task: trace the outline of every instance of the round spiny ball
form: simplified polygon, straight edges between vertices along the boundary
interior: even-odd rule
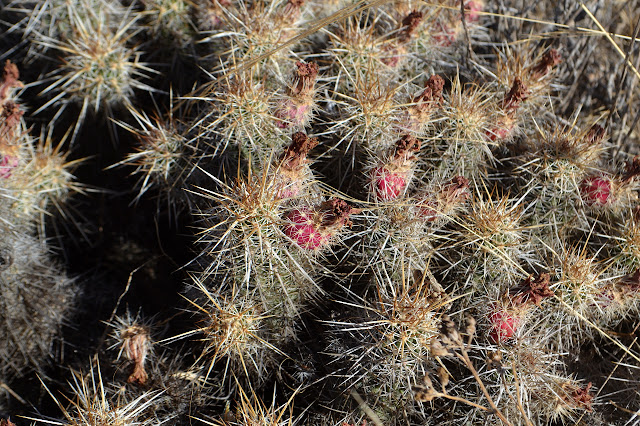
[[[302,418],[294,415],[293,408],[294,401],[292,397],[282,405],[276,406],[275,395],[270,405],[267,406],[251,387],[250,394],[245,389],[239,388],[239,401],[236,401],[234,410],[225,412],[224,416],[205,423],[214,426],[294,426],[302,423]]]
[[[109,113],[116,105],[130,105],[135,89],[149,89],[138,80],[145,76],[144,72],[149,70],[140,60],[140,52],[129,46],[129,40],[135,33],[133,25],[136,19],[126,15],[118,28],[112,28],[101,20],[95,22],[82,20],[82,16],[73,15],[71,31],[68,38],[49,41],[59,51],[62,61],[51,75],[53,82],[42,93],[52,92],[57,94],[46,106],[51,106],[60,101],[64,107],[68,102],[82,104],[82,110],[78,121],[80,125],[88,108],[96,112],[104,109]],[[102,16],[106,12],[99,9],[96,13]]]
[[[195,26],[191,21],[192,9],[192,2],[188,0],[141,0],[145,10],[144,15],[149,24],[148,30],[151,32],[153,38],[162,40],[164,43],[172,45],[182,50],[186,49],[193,40],[196,35]]]
[[[405,262],[404,268],[425,268],[428,255],[433,249],[433,244],[436,238],[432,230],[419,215],[417,215],[409,200],[404,199],[364,211],[357,227],[356,234],[361,235],[361,250],[357,252],[358,258],[358,266],[367,269],[381,267],[386,268],[395,279],[402,279],[397,275],[402,271],[401,264]]]
[[[335,83],[341,92],[346,93],[354,90],[358,81],[364,80],[367,75],[378,75],[382,73],[391,78],[394,74],[388,73],[391,69],[383,62],[385,55],[384,46],[388,43],[386,37],[380,34],[381,30],[378,25],[379,15],[371,17],[369,12],[350,17],[327,30],[329,41],[327,52],[332,60],[334,67],[338,72],[334,73],[339,80]],[[382,72],[387,69],[387,73]]]
[[[18,164],[14,172],[16,177],[6,182],[7,189],[11,192],[12,208],[19,217],[32,217],[46,213],[53,207],[60,211],[64,214],[64,203],[71,194],[83,192],[84,187],[76,181],[72,171],[82,160],[67,161],[68,154],[61,151],[62,143],[55,145],[48,135],[43,134],[39,140],[30,140],[30,144],[24,147],[26,153],[23,157],[22,164]]]
[[[222,153],[230,147],[236,149],[242,156],[244,160],[252,159],[258,167],[265,163],[274,148],[278,148],[284,143],[280,136],[282,132],[276,126],[277,121],[272,113],[276,90],[267,88],[263,82],[253,82],[252,74],[246,73],[232,78],[226,77],[221,85],[208,94],[206,98],[211,101],[212,106],[208,106],[203,118],[198,121],[192,130],[197,133],[194,139],[208,139],[215,148],[214,154]]]
[[[528,186],[533,188],[532,195],[536,195],[535,208],[532,217],[539,223],[551,223],[555,226],[541,229],[540,232],[554,232],[573,226],[583,216],[576,211],[584,204],[580,199],[590,196],[597,199],[597,182],[591,181],[582,182],[584,176],[596,169],[595,165],[603,149],[601,143],[605,130],[595,124],[586,132],[569,132],[558,129],[548,132],[541,132],[527,139],[526,153],[519,156],[518,171],[523,171],[522,176]]]
[[[356,80],[353,91],[336,94],[336,101],[343,109],[345,116],[334,124],[333,129],[340,138],[339,143],[345,151],[349,152],[351,159],[364,153],[378,152],[386,150],[393,146],[393,140],[394,131],[397,126],[397,118],[402,112],[402,107],[396,103],[397,88],[381,83],[375,76],[371,75],[366,78]]]
[[[506,281],[513,281],[519,273],[521,261],[533,262],[530,252],[532,248],[528,236],[528,230],[523,226],[525,209],[522,199],[510,199],[508,195],[497,196],[493,194],[487,194],[486,197],[476,196],[469,204],[468,214],[461,217],[455,232],[458,236],[458,244],[452,247],[454,259],[460,257],[464,265],[468,265],[468,270],[472,275],[481,274],[490,281],[504,277],[506,273],[510,278]]]
[[[3,224],[2,229],[3,240],[0,249],[0,308],[3,313],[0,317],[0,338],[5,344],[0,352],[0,375],[20,376],[31,370],[43,370],[51,354],[54,340],[74,307],[77,290],[76,286],[50,258],[45,245],[22,230],[12,230]],[[3,217],[3,223],[8,220]]]
[[[261,76],[274,75],[282,75],[282,68],[286,59],[292,56],[292,49],[295,45],[283,49],[279,48],[281,44],[296,36],[299,29],[304,22],[305,0],[275,0],[273,1],[239,2],[231,8],[223,5],[224,23],[220,28],[226,30],[215,37],[223,37],[224,46],[218,59],[226,62],[222,68],[229,68],[241,61],[250,60],[257,61],[254,68]],[[271,52],[278,47],[277,51]]]
[[[593,323],[601,324],[604,317],[601,303],[606,292],[607,283],[611,278],[605,273],[606,267],[599,265],[598,258],[583,247],[572,247],[564,241],[561,247],[555,249],[556,255],[555,265],[550,265],[549,270],[554,271],[556,281],[552,287],[560,304],[548,304],[544,310],[543,317],[551,330],[558,330],[549,341],[548,345],[563,352],[570,349],[575,348],[596,332],[591,328]]]
[[[487,135],[491,128],[490,119],[494,113],[495,103],[486,88],[472,84],[462,85],[457,77],[453,82],[451,92],[445,95],[445,101],[441,111],[442,119],[440,123],[442,133],[441,143],[438,149],[441,155],[440,174],[449,176],[458,174],[471,177],[475,176],[482,177],[486,175],[485,167],[494,162],[494,155],[492,149],[496,144],[490,141]]]
[[[182,185],[189,176],[191,171],[190,164],[196,150],[180,132],[172,117],[167,120],[157,119],[151,120],[145,115],[135,112],[133,113],[141,128],[135,128],[124,124],[120,124],[135,135],[138,141],[136,152],[128,155],[119,165],[131,165],[137,168],[130,174],[139,176],[136,186],[140,189],[135,201],[140,199],[151,188],[158,190],[162,200],[172,201],[177,200],[186,201],[186,196],[182,190]]]
[[[430,354],[431,343],[438,336],[441,310],[446,305],[447,296],[437,282],[431,280],[432,276],[418,271],[411,282],[400,282],[390,281],[388,271],[378,271],[372,291],[377,299],[370,302],[346,302],[351,311],[345,321],[332,321],[334,328],[331,335],[335,340],[349,346],[336,351],[333,347],[326,352],[336,353],[336,364],[345,370],[336,372],[350,387],[359,388],[375,402],[371,409],[387,424],[401,424],[405,417],[396,418],[398,412],[414,415],[418,411],[414,404],[411,385],[416,383],[424,376]]]
[[[31,41],[28,52],[28,56],[36,56],[46,52],[53,47],[56,41],[65,41],[73,36],[79,22],[92,28],[100,26],[114,30],[117,30],[122,21],[127,15],[127,10],[120,3],[107,0],[36,0],[28,2],[32,7],[18,10],[22,13],[30,15],[22,29],[25,37]]]
[[[276,340],[273,334],[265,327],[265,323],[269,316],[257,303],[233,293],[228,297],[208,291],[200,282],[197,286],[204,302],[191,301],[198,314],[202,318],[197,328],[193,330],[191,334],[200,334],[204,346],[197,363],[202,365],[207,371],[211,371],[215,364],[219,362],[227,363],[238,376],[250,380],[252,384],[258,386],[270,376],[271,368],[281,353],[277,346],[271,343]]]
[[[626,271],[630,271],[640,266],[640,208],[636,208],[630,211],[625,211],[619,221],[612,226],[610,244],[612,246],[613,258],[621,270]]]
[[[554,49],[543,51],[537,51],[533,56],[530,52],[534,49],[529,42],[515,49],[508,47],[506,51],[499,54],[496,66],[495,75],[500,90],[508,90],[516,78],[521,80],[528,89],[529,93],[526,109],[534,111],[548,102],[549,97],[555,72],[562,59],[558,51]]]
[[[262,176],[250,174],[245,178],[240,178],[230,185],[222,184],[220,191],[203,190],[202,195],[213,203],[211,208],[200,213],[206,225],[201,234],[199,241],[204,247],[204,252],[211,260],[210,264],[204,268],[204,275],[211,273],[231,286],[242,283],[243,288],[254,288],[259,283],[273,289],[281,287],[278,280],[283,277],[287,277],[287,282],[309,275],[308,257],[300,250],[291,250],[288,246],[284,229],[290,221],[284,217],[286,204],[292,201],[281,198],[282,184],[268,168]],[[279,278],[269,271],[273,268],[283,275]]]
[[[73,375],[70,390],[73,396],[68,399],[70,405],[66,407],[49,391],[51,396],[62,411],[64,417],[63,421],[42,420],[38,423],[65,426],[149,426],[159,424],[170,419],[159,419],[153,411],[153,407],[157,399],[162,398],[162,392],[146,392],[134,399],[128,401],[121,397],[117,391],[110,388],[109,384],[104,382],[99,366],[95,367],[92,365],[90,373],[86,375],[72,370]]]

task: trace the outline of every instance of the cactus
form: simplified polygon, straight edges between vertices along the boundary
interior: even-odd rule
[[[0,405],[14,414],[0,425],[17,423],[39,402],[36,374],[54,399],[33,422],[55,424],[311,424],[349,426],[372,424],[634,424],[638,410],[638,349],[633,340],[640,310],[640,214],[635,122],[633,31],[628,28],[637,0],[616,11],[568,1],[562,10],[547,0],[523,8],[518,2],[469,0],[406,1],[202,0],[11,0],[1,12],[2,42],[18,65],[6,61],[0,81],[0,267],[0,334],[7,343],[0,353]],[[165,275],[160,261],[138,266],[130,249],[113,257],[112,241],[132,239],[151,246],[176,274]],[[88,300],[82,289],[100,289],[98,302]],[[88,303],[101,309],[73,316]]]

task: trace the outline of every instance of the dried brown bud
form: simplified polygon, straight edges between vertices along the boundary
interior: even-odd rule
[[[9,419],[3,419],[1,420],[0,421],[0,426],[15,426],[14,422],[13,424]]]
[[[443,396],[441,393],[436,391],[433,387],[433,383],[428,375],[425,375],[423,379],[423,384],[417,384],[413,387],[414,397],[415,401],[420,402],[429,402],[436,398]]]
[[[499,351],[492,351],[487,354],[486,362],[488,367],[491,368],[501,368],[502,366],[502,353]]]
[[[520,106],[521,102],[527,99],[528,95],[528,89],[525,85],[520,78],[516,77],[509,92],[506,94],[502,104],[502,107],[504,111],[511,114],[515,112]]]
[[[561,57],[559,53],[556,49],[551,49],[545,52],[540,60],[536,65],[531,68],[531,77],[534,79],[538,79],[546,75],[556,66],[562,61]]]
[[[302,62],[296,62],[296,71],[294,72],[293,83],[292,87],[288,90],[292,97],[299,97],[304,98],[312,96],[319,69],[317,63],[313,62],[306,63]]]
[[[447,314],[443,315],[440,330],[440,335],[442,340],[444,344],[449,345],[453,345],[462,346],[462,340],[456,325],[450,318]]]
[[[134,370],[128,379],[129,383],[145,384],[148,376],[144,368],[144,364],[150,348],[151,342],[148,328],[137,325],[132,325],[123,330],[120,335],[122,342],[122,351],[126,359],[131,360],[134,364]]]
[[[531,276],[526,279],[517,287],[510,290],[508,294],[512,304],[516,307],[522,307],[526,305],[533,304],[540,306],[541,301],[546,298],[554,296],[554,292],[549,288],[550,282],[550,277],[548,273],[544,273],[535,277]]]
[[[469,180],[462,176],[454,176],[450,181],[443,190],[442,195],[444,203],[448,205],[452,204],[456,204],[465,201],[469,196],[468,190],[469,186]]]
[[[432,75],[425,84],[425,88],[423,92],[414,98],[414,102],[418,105],[420,109],[431,109],[439,106],[443,103],[443,98],[442,94],[445,83],[443,78],[437,75]]]
[[[451,354],[447,348],[443,345],[441,341],[437,339],[433,339],[430,343],[429,351],[432,356],[437,357],[441,357],[450,356]]]
[[[350,215],[359,213],[361,209],[351,208],[346,201],[335,198],[324,202],[320,205],[320,210],[322,213],[322,218],[321,227],[336,227],[351,226],[352,222],[348,219]]]
[[[292,135],[292,142],[282,155],[280,161],[280,166],[285,169],[293,171],[298,170],[307,163],[306,157],[310,150],[318,145],[318,138],[308,138],[308,136],[302,132],[297,132]]]
[[[449,384],[449,374],[446,368],[442,366],[439,366],[437,370],[437,374],[443,389]]]
[[[421,145],[421,141],[410,135],[403,135],[396,143],[394,156],[394,160],[399,160],[403,163],[406,161],[412,161],[416,159],[413,154],[419,152]]]
[[[469,338],[470,339],[475,335],[476,331],[476,321],[471,315],[467,315],[465,318],[466,325],[465,328],[465,332]]]
[[[401,41],[405,42],[411,38],[422,21],[423,19],[423,13],[415,10],[410,13],[402,20],[402,24],[403,30],[399,37],[398,37]]]
[[[8,98],[10,89],[23,87],[23,84],[18,80],[19,76],[19,71],[16,65],[10,61],[6,60],[3,72],[2,81],[0,81],[0,104]]]
[[[4,105],[0,107],[0,125],[2,129],[7,129],[7,130],[15,128],[19,124],[20,120],[24,113],[20,108],[20,106],[14,102],[8,100]]]
[[[590,381],[584,388],[577,386],[572,383],[567,383],[562,386],[566,394],[562,396],[563,400],[567,403],[572,407],[583,409],[590,412],[592,411],[592,407],[593,395],[591,395],[590,391],[592,384]]]

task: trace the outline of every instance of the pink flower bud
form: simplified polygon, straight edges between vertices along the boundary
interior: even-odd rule
[[[468,22],[473,23],[477,23],[480,16],[478,12],[480,12],[484,9],[484,5],[482,1],[473,0],[466,3],[465,7],[466,11],[466,18]]]
[[[292,127],[303,127],[307,122],[310,116],[311,110],[311,104],[300,104],[291,99],[287,99],[275,112],[274,115],[276,119],[276,126],[281,129],[286,129]]]
[[[420,217],[427,221],[434,221],[440,217],[448,215],[457,207],[462,205],[469,197],[469,180],[461,176],[454,176],[439,192],[427,194],[422,201],[417,204],[417,212]]]
[[[586,204],[591,205],[597,204],[600,205],[604,205],[611,202],[612,183],[611,179],[605,176],[591,176],[584,179],[580,185],[580,189],[582,197]]]
[[[287,223],[284,229],[285,235],[296,243],[299,247],[309,250],[317,250],[329,245],[330,241],[339,231],[342,227],[351,225],[349,218],[350,214],[359,212],[359,209],[355,209],[349,206],[345,201],[334,198],[321,204],[318,208],[314,209],[307,207],[301,207],[290,212],[286,215]]]
[[[407,178],[406,173],[390,172],[385,166],[374,169],[372,176],[376,198],[382,201],[390,201],[399,197],[407,186]]]
[[[508,126],[500,122],[498,126],[486,132],[486,135],[490,141],[495,142],[493,141],[505,140],[509,137],[513,130],[513,126]]]
[[[502,343],[511,339],[515,334],[520,323],[520,318],[511,313],[501,309],[490,314],[489,319],[491,326],[491,330],[489,336],[495,343]]]
[[[277,107],[274,115],[276,119],[276,126],[282,129],[293,127],[301,127],[307,124],[312,112],[314,89],[318,73],[318,65],[313,62],[306,63],[302,62],[297,62],[292,84],[287,90],[287,97],[282,104]]]
[[[7,179],[11,177],[14,169],[18,166],[19,161],[17,156],[9,155],[0,155],[0,178]]]
[[[375,197],[381,201],[390,201],[399,197],[408,185],[411,170],[415,164],[416,158],[413,154],[418,152],[421,144],[419,140],[409,135],[405,135],[396,142],[391,158],[372,170],[371,175],[371,189]]]
[[[291,212],[286,216],[289,223],[285,228],[284,232],[286,236],[290,238],[299,246],[305,249],[312,250],[318,249],[326,243],[329,237],[322,234],[314,223],[314,211],[308,208],[302,208]]]

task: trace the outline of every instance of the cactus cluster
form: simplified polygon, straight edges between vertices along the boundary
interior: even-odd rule
[[[640,315],[640,156],[634,146],[640,142],[626,111],[638,109],[633,22],[640,7],[635,0],[617,16],[596,8],[597,2],[565,2],[564,9],[547,0],[523,9],[517,1],[437,0],[433,2],[365,0],[6,0],[0,14],[0,50],[6,57],[0,81],[0,333],[0,426],[41,425],[355,425],[500,424],[508,425],[637,424],[640,420],[640,351],[636,342]],[[597,69],[597,58],[575,54],[598,47],[616,71]],[[609,78],[609,97],[597,96],[596,84]]]

